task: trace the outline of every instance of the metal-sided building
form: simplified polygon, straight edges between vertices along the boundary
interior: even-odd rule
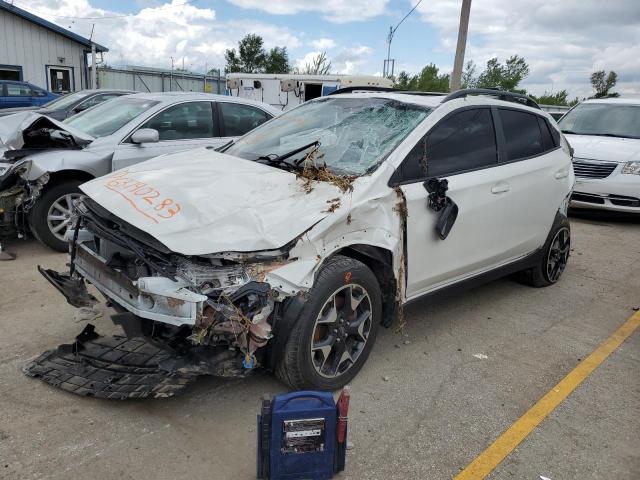
[[[88,64],[92,41],[4,1],[0,0],[0,79],[26,81],[45,89],[57,93],[66,93],[89,88]],[[97,52],[107,52],[107,48],[94,43]]]

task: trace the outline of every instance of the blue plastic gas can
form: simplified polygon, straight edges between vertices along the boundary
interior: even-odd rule
[[[337,414],[336,406],[331,392],[300,391],[277,396],[269,403],[263,403],[262,411],[258,418],[258,478],[276,480],[326,480],[332,478],[336,470],[336,436]]]

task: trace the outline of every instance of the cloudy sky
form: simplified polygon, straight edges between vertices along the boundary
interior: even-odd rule
[[[172,56],[178,64],[195,71],[204,71],[205,67],[224,67],[224,51],[248,33],[256,33],[262,36],[267,47],[287,46],[293,64],[303,64],[316,53],[326,51],[337,73],[380,74],[387,49],[386,38],[390,26],[397,24],[418,0],[136,0],[14,0],[14,4],[87,37],[95,23],[94,40],[111,49],[104,59],[112,66],[139,65],[170,68]],[[590,95],[589,74],[596,69],[615,70],[619,76],[617,91],[625,93],[640,93],[640,0],[473,0],[466,57],[481,65],[494,55],[503,60],[513,54],[524,56],[531,68],[531,73],[523,85],[534,94],[567,89],[572,97]],[[447,72],[452,69],[461,0],[425,0],[398,30],[392,45],[392,56],[396,61],[396,70],[415,72],[431,61]]]

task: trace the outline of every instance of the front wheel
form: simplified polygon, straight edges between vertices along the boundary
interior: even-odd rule
[[[555,222],[543,248],[543,253],[540,261],[538,265],[521,273],[520,278],[524,283],[536,287],[543,287],[551,285],[558,281],[565,269],[570,253],[570,248],[571,244],[569,220],[564,216],[559,216]]]
[[[381,319],[381,293],[376,277],[365,264],[350,258],[337,255],[329,260],[319,273],[305,305],[291,332],[276,368],[276,375],[293,389],[335,390],[343,386],[353,379],[365,362],[374,344]]]
[[[29,221],[31,230],[35,237],[42,243],[57,251],[64,252],[68,251],[68,244],[65,240],[65,235],[70,226],[71,214],[74,202],[82,196],[78,186],[85,182],[78,180],[69,180],[49,186],[36,201],[30,213]]]

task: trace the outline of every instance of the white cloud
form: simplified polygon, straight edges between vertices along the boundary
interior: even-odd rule
[[[313,40],[310,44],[316,49],[325,51],[333,48],[336,44],[334,40],[330,38],[319,38],[321,39]]]
[[[343,23],[366,20],[384,13],[389,0],[326,0],[322,1],[314,0],[227,0],[232,4],[245,9],[255,9],[278,15],[293,15],[306,12],[320,13],[324,19],[337,23]]]
[[[567,89],[571,95],[586,96],[592,94],[589,79],[590,73],[599,69],[614,70],[619,74],[618,91],[640,91],[640,2],[636,0],[617,0],[613,2],[604,2],[597,0],[566,0],[562,2],[552,2],[544,0],[474,0],[470,14],[469,37],[465,58],[475,60],[481,68],[488,59],[497,55],[503,62],[509,55],[517,54],[524,57],[530,65],[531,73],[522,85],[537,94],[552,90]],[[436,27],[440,34],[440,49],[454,56],[460,11],[460,1],[434,0],[422,4],[418,8],[423,20]]]
[[[183,56],[186,68],[201,72],[206,66],[225,67],[224,53],[226,49],[237,47],[237,42],[248,33],[255,33],[262,36],[266,48],[277,46],[298,47],[301,43],[297,36],[288,29],[258,21],[250,20],[218,21],[215,10],[186,4],[184,0],[173,0],[144,8],[134,15],[124,16],[118,13],[94,7],[86,0],[23,0],[19,6],[62,26],[70,27],[73,32],[88,37],[95,22],[94,41],[110,49],[104,58],[109,65],[118,67],[129,64],[144,65],[170,68],[172,56],[177,65],[181,65]],[[100,20],[88,19],[80,20],[67,17],[102,17]]]
[[[332,59],[333,67],[334,71],[344,74],[360,74],[365,73],[365,70],[369,63],[371,54],[374,51],[370,47],[362,45],[358,45],[351,48],[345,48],[339,51]]]
[[[337,55],[331,56],[327,56],[332,65],[330,72],[340,74],[362,74],[366,72],[372,50],[369,46],[358,45],[352,48],[344,48],[338,51]],[[320,50],[307,52],[303,57],[296,59],[295,64],[297,68],[302,69],[308,64],[312,64],[314,58],[322,53]]]

